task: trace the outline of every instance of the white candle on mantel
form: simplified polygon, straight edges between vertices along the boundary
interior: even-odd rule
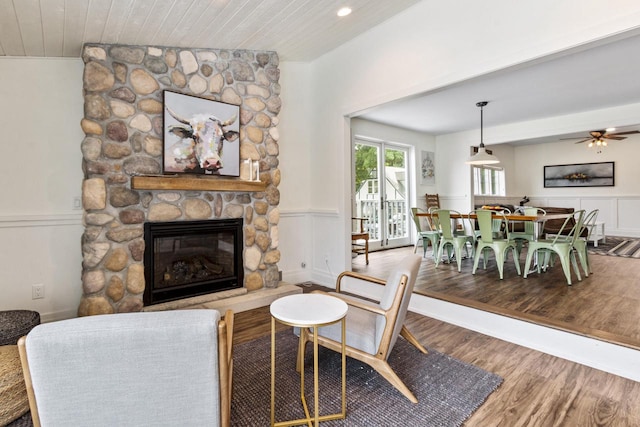
[[[253,162],[250,160],[252,159],[245,159],[244,163],[247,164],[248,164],[248,180],[250,180],[251,182],[253,175]]]
[[[256,170],[255,181],[260,181],[259,170],[259,161],[255,161],[255,168]]]

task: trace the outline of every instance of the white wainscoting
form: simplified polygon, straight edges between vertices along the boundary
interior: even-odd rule
[[[619,235],[640,237],[640,197],[634,198],[620,198],[614,199],[612,205],[614,206],[617,220],[615,228],[611,227],[607,224],[606,232],[609,233],[614,229],[619,232]]]
[[[338,274],[345,270],[344,250],[340,250],[345,241],[345,237],[341,236],[344,225],[337,211],[331,210],[299,211],[285,211],[280,212],[279,235],[279,247],[281,254],[281,259],[279,266],[283,273],[283,280],[290,283],[297,283],[308,281],[332,287]]]
[[[0,290],[0,310],[23,309],[38,311],[43,322],[75,317],[82,292],[81,275],[82,256],[81,237],[84,230],[81,213],[63,214],[4,216],[0,217]],[[45,298],[32,300],[32,288],[33,284],[43,284],[45,288]]]
[[[281,211],[279,225],[278,223],[279,248],[281,255],[280,261],[278,265],[282,273],[284,281],[290,283],[298,283],[310,280],[311,274],[311,266],[309,254],[312,243],[313,236],[310,230],[311,219],[308,211]]]
[[[542,198],[538,197],[532,198],[531,205],[534,206],[533,201],[541,201],[541,206],[548,206],[571,207],[575,209],[583,209],[588,212],[594,209],[599,209],[597,221],[605,223],[605,231],[607,235],[631,237],[640,237],[640,214],[640,196],[597,196],[595,197],[581,197],[565,198],[548,197]]]

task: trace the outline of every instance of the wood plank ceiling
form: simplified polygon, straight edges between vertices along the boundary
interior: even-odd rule
[[[80,57],[83,43],[92,42],[97,43],[263,50],[277,51],[283,61],[311,61],[418,2],[419,0],[153,0],[0,0],[0,56],[63,57]],[[345,18],[337,17],[336,12],[342,5],[353,8],[353,13]]]

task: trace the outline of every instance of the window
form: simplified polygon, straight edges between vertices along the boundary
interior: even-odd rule
[[[377,196],[378,190],[378,183],[377,179],[371,179],[367,181],[368,185],[368,193],[371,194],[376,194]]]
[[[473,166],[474,190],[474,195],[479,196],[506,196],[505,185],[505,174],[504,169],[484,165],[486,166]]]

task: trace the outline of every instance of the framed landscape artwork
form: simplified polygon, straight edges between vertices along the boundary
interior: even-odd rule
[[[614,162],[601,162],[597,163],[590,163],[544,166],[544,187],[586,187],[609,186],[614,186]]]
[[[199,174],[238,177],[240,173],[239,106],[190,95],[169,91],[164,91],[164,115],[163,170],[165,174],[172,173]]]

